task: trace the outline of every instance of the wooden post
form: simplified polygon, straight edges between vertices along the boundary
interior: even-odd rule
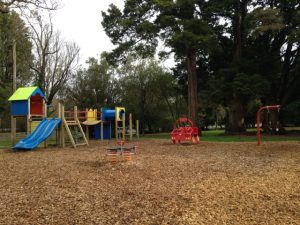
[[[12,88],[13,94],[16,90],[16,43],[14,39],[13,41],[13,71],[13,75],[12,79],[13,83]],[[16,118],[13,116],[11,116],[11,139],[12,145],[13,147],[16,143]]]
[[[13,94],[16,90],[16,42],[17,41],[13,40],[13,80],[12,78],[13,84]]]
[[[63,122],[65,130],[63,128],[63,147],[65,146],[65,133],[64,131],[66,130],[66,132],[67,132],[71,142],[74,148],[76,148],[76,144],[74,140],[71,132],[69,128],[68,123],[65,118],[64,115],[64,106],[62,109],[63,119],[62,117],[62,122]],[[71,125],[75,125],[74,123]]]
[[[61,116],[62,120],[61,125],[61,142],[63,149],[65,146],[65,132],[64,125],[63,123],[65,119],[64,115],[65,113],[64,107],[62,104],[61,109]]]
[[[15,116],[11,116],[11,142],[13,147],[16,143],[16,118],[13,117]]]
[[[61,103],[58,103],[58,118],[61,118],[62,117],[61,112]]]
[[[86,137],[88,141],[89,139],[89,126],[87,125],[85,125],[86,129]],[[87,122],[88,120],[88,111],[89,111],[87,107],[85,111],[86,113],[85,118]]]
[[[132,129],[132,115],[130,112],[129,117],[129,133],[130,141],[131,141],[133,136]]]
[[[45,100],[43,100],[43,114],[44,118],[47,118],[47,106],[45,102]],[[44,146],[46,149],[47,145],[47,138],[44,142]]]
[[[111,121],[109,121],[110,135],[110,140],[112,137],[112,125]]]
[[[58,125],[57,134],[57,138],[59,146],[59,147],[63,147],[62,146],[61,136],[62,120],[59,126]],[[62,118],[61,113],[61,103],[58,103],[58,118],[60,119]]]
[[[44,99],[43,102],[43,108],[44,110],[43,115],[46,119],[47,117],[47,105]]]
[[[117,142],[118,139],[118,122],[116,118],[115,119],[115,136],[116,134],[115,138]]]
[[[125,140],[125,134],[126,130],[125,129],[125,122],[126,116],[125,118],[125,114],[124,112],[122,119],[122,138],[124,142]]]
[[[136,135],[139,140],[139,120],[136,120]]]
[[[104,139],[104,135],[103,133],[104,131],[103,126],[103,122],[101,119],[100,124],[100,129],[101,141],[105,140]]]
[[[78,111],[77,106],[74,106],[74,119],[81,133],[82,133],[83,137],[84,140],[86,145],[88,145],[88,141],[85,134],[83,130],[80,122],[78,118]],[[74,141],[74,147],[76,147],[76,143]]]
[[[77,122],[78,121],[77,114],[77,106],[74,106],[74,110],[73,115],[74,113],[73,117],[74,115],[74,121]],[[73,144],[73,145],[75,149],[77,142],[76,144],[76,140],[77,140],[78,143],[78,138],[76,136],[76,132],[74,132],[75,136],[76,139],[75,140],[73,137],[74,143],[73,143],[72,139],[71,141]],[[69,136],[73,134],[69,133],[68,129],[67,131],[69,134]]]
[[[28,107],[27,122],[27,136],[29,134],[31,130],[30,121],[31,117],[30,112],[30,97],[28,100]]]
[[[74,106],[74,119],[76,122],[78,118],[77,115],[77,110],[78,112],[77,107],[78,106]]]

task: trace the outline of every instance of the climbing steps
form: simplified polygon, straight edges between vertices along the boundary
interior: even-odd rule
[[[88,141],[83,130],[79,120],[76,117],[75,120],[66,120],[64,117],[63,119],[63,124],[66,130],[73,147],[76,148],[77,146],[88,145]],[[83,142],[82,143],[78,143],[79,139],[79,133],[82,138],[83,138]],[[77,130],[77,131],[75,130],[76,128]],[[73,132],[71,131],[72,129],[73,131]]]

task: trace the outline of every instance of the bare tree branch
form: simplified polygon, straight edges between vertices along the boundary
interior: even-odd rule
[[[78,63],[79,51],[79,47],[74,43],[70,43],[65,41],[61,39],[59,32],[54,30],[51,18],[49,15],[49,22],[45,22],[36,12],[32,18],[27,17],[27,20],[32,32],[32,37],[34,45],[33,47],[34,61],[31,67],[36,75],[35,83],[46,93],[48,100],[48,104],[50,104],[57,93],[65,84],[73,73],[76,68]]]
[[[59,5],[57,0],[0,0],[0,13],[7,13],[12,9],[22,9],[37,8],[49,10],[53,10],[57,9]]]

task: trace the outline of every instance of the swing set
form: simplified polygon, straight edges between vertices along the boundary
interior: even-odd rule
[[[261,141],[260,128],[260,114],[263,110],[267,109],[269,113],[269,110],[272,110],[277,109],[279,112],[280,106],[281,105],[272,105],[270,106],[264,106],[260,107],[258,111],[257,112],[257,145],[259,146],[261,142],[260,139]]]

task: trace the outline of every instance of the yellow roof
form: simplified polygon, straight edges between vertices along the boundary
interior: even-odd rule
[[[35,86],[36,87],[26,87],[18,88],[8,100],[9,101],[14,101],[27,100],[31,97],[30,96],[34,95],[38,93],[44,98],[45,98],[44,94],[42,92],[39,87]]]

